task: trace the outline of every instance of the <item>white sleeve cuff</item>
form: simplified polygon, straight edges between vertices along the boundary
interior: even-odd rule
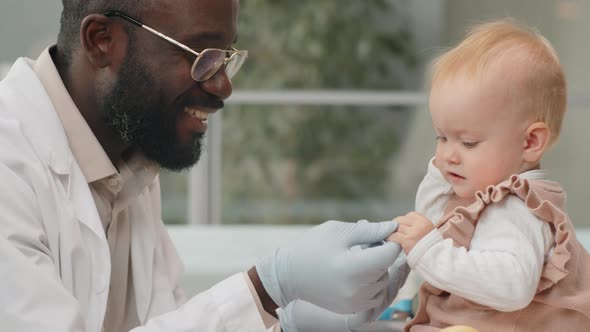
[[[257,293],[255,288],[246,272],[245,271],[244,276],[248,285],[248,287],[251,292],[261,317],[267,329],[274,325],[278,323],[277,319],[267,312],[264,309],[259,296]]]
[[[248,327],[259,327],[255,330],[264,331],[266,329],[246,280],[247,276],[243,273],[238,273],[228,278],[222,282],[214,286],[210,290],[211,298],[215,303],[228,331],[241,331],[248,330]]]
[[[281,289],[279,283],[275,268],[276,260],[277,253],[279,249],[276,249],[274,253],[270,255],[260,258],[255,265],[260,279],[264,287],[271,298],[278,306],[282,308],[288,305],[288,301],[284,297]]]
[[[413,249],[409,252],[407,256],[407,260],[409,265],[412,269],[417,265],[419,261],[430,248],[435,244],[443,240],[442,233],[438,229],[434,229],[420,240],[416,244]]]

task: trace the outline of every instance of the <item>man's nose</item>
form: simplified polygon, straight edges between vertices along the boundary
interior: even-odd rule
[[[225,69],[221,68],[216,74],[209,79],[201,83],[202,89],[211,94],[217,96],[221,100],[225,100],[231,95],[233,90],[231,81],[226,74]]]

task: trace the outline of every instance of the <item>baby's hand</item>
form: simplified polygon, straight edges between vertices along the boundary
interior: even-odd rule
[[[410,252],[419,240],[423,238],[427,234],[435,228],[431,221],[422,215],[416,212],[411,212],[403,216],[398,217],[393,220],[398,223],[397,231],[391,234],[386,240],[396,242],[400,244],[406,254]]]

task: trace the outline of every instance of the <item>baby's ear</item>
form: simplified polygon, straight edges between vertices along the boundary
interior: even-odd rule
[[[539,162],[542,156],[549,144],[551,133],[549,127],[543,122],[535,122],[528,127],[525,134],[524,146],[523,153],[523,157],[525,161],[531,163],[535,163]]]

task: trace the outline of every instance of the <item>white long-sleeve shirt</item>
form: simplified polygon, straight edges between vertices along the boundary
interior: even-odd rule
[[[469,249],[453,246],[452,239],[443,239],[441,232],[436,228],[420,240],[408,255],[408,263],[425,281],[436,287],[474,302],[501,311],[515,311],[528,305],[534,297],[544,263],[550,254],[553,243],[552,233],[548,224],[534,216],[517,196],[509,196],[502,201],[488,206],[482,213],[474,232]],[[435,223],[442,218],[446,204],[453,193],[452,187],[430,160],[428,171],[418,190],[416,200],[416,211],[422,214]],[[519,175],[524,178],[537,179],[546,179],[546,174],[541,170],[532,170]]]

